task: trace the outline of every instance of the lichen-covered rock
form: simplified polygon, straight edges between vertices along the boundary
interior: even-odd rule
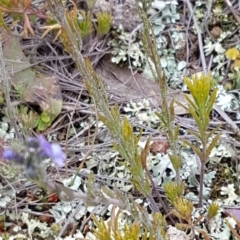
[[[141,22],[141,20],[138,14],[136,6],[135,0],[125,0],[123,4],[119,4],[114,6],[113,4],[111,5],[112,9],[113,17],[113,21],[112,26],[116,28],[118,28],[120,24],[122,25],[125,31],[130,32],[136,28]]]
[[[100,12],[100,11],[112,13],[112,11],[110,3],[105,0],[97,0],[95,4],[93,12],[96,13],[96,12]]]

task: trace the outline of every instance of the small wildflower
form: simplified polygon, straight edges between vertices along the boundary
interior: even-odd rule
[[[16,163],[23,164],[25,158],[29,158],[28,163],[30,159],[30,162],[35,161],[34,159],[38,160],[42,160],[46,158],[51,158],[55,164],[59,167],[65,166],[64,165],[64,161],[66,157],[65,153],[62,150],[60,145],[56,143],[51,144],[41,135],[36,138],[32,137],[28,137],[26,140],[25,149],[25,153],[20,155],[20,154],[15,152],[15,151],[10,149],[6,149],[3,153],[3,157],[8,160],[12,160],[16,162]]]
[[[4,158],[8,160],[13,160],[15,156],[15,153],[10,149],[6,149],[5,151],[4,149],[3,156]]]
[[[43,157],[47,157],[52,159],[54,163],[58,165],[60,167],[64,166],[64,160],[66,157],[65,153],[62,150],[60,145],[55,143],[51,144],[41,135],[38,138],[40,149],[40,155]]]
[[[64,160],[66,157],[65,153],[62,150],[59,144],[55,144],[55,143],[51,145],[51,154],[50,156],[53,161],[60,167],[64,166]]]
[[[3,152],[3,158],[7,159],[5,160],[13,161],[19,164],[22,164],[24,160],[22,156],[14,151],[10,149],[5,149]]]
[[[46,158],[49,157],[50,159],[51,155],[51,151],[52,152],[51,148],[51,144],[41,135],[37,137],[37,139],[39,143],[40,150],[43,158],[46,157]]]
[[[39,142],[38,138],[30,137],[29,136],[26,140],[26,143],[29,150],[32,151],[37,150],[35,149],[39,148]]]

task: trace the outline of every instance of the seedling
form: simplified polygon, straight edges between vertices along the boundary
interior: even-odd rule
[[[188,130],[188,132],[196,137],[200,141],[202,145],[202,149],[200,149],[195,146],[187,140],[183,140],[186,144],[190,146],[194,152],[199,158],[201,160],[200,181],[199,203],[199,207],[202,207],[203,195],[203,181],[204,177],[205,165],[206,161],[212,150],[216,145],[220,137],[220,133],[214,135],[220,126],[219,126],[208,132],[208,129],[210,120],[209,116],[216,98],[217,88],[214,89],[210,95],[212,78],[210,74],[206,75],[202,74],[199,76],[195,75],[190,78],[184,78],[184,82],[187,86],[191,94],[192,98],[185,94],[185,98],[189,106],[182,105],[184,104],[178,102],[179,106],[180,105],[188,111],[192,116],[197,126],[197,131]],[[210,139],[212,139],[210,143],[209,142]]]

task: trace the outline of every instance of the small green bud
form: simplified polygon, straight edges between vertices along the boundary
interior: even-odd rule
[[[219,207],[216,202],[214,202],[209,205],[207,215],[209,219],[214,218],[216,216],[219,209]]]
[[[97,36],[100,37],[105,34],[109,32],[111,26],[112,16],[109,12],[99,12],[97,13],[96,14],[98,26],[97,27]]]

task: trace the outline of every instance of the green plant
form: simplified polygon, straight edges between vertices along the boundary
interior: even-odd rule
[[[168,200],[171,204],[175,204],[174,203],[177,199],[177,198],[181,197],[184,191],[184,182],[176,183],[172,181],[168,181],[170,182],[163,183],[163,185],[162,185],[165,192],[166,196]]]
[[[200,76],[196,75],[192,76],[190,79],[185,77],[183,81],[189,89],[192,98],[185,94],[185,98],[188,104],[187,107],[179,102],[177,103],[187,110],[192,116],[197,126],[197,131],[188,130],[188,132],[195,136],[200,141],[202,145],[202,149],[199,149],[187,140],[183,140],[186,144],[190,146],[194,152],[199,158],[201,162],[200,179],[199,202],[199,207],[202,207],[203,195],[203,190],[205,166],[206,161],[212,150],[216,145],[220,137],[220,133],[214,135],[220,126],[219,126],[208,132],[210,118],[209,116],[216,98],[217,88],[213,89],[212,93],[210,94],[212,78],[210,74],[206,75],[202,74]],[[209,143],[210,138],[211,142]]]
[[[219,207],[217,203],[213,202],[214,203],[211,203],[208,207],[207,215],[208,219],[211,219],[215,217],[216,216],[219,209]]]
[[[194,212],[193,203],[182,197],[184,190],[184,182],[180,182],[181,155],[178,142],[179,127],[174,121],[174,101],[167,103],[167,83],[165,75],[161,67],[160,59],[156,50],[156,43],[151,26],[146,14],[150,3],[145,0],[138,0],[137,4],[140,15],[143,21],[142,39],[149,63],[151,61],[150,67],[157,83],[159,81],[161,97],[161,113],[156,113],[160,120],[171,149],[169,157],[173,166],[177,173],[175,182],[165,182],[163,186],[167,200],[175,208],[170,212],[167,208],[156,188],[148,169],[146,163],[149,152],[151,136],[147,140],[145,146],[140,152],[138,146],[142,134],[135,135],[129,119],[125,116],[121,118],[117,105],[110,107],[106,90],[102,81],[96,73],[90,61],[84,58],[81,52],[82,40],[92,32],[92,12],[94,1],[91,2],[90,12],[82,13],[83,18],[80,22],[76,20],[77,16],[75,5],[73,11],[57,12],[58,9],[64,10],[61,0],[54,0],[56,6],[60,7],[54,12],[57,20],[55,27],[51,28],[59,31],[65,47],[71,55],[77,66],[88,91],[92,97],[98,118],[105,124],[113,140],[113,146],[120,154],[124,160],[125,165],[131,174],[131,181],[135,188],[140,193],[142,198],[146,198],[152,208],[151,212],[134,201],[130,194],[126,196],[119,189],[110,189],[105,186],[99,188],[95,186],[93,174],[89,174],[85,192],[75,191],[61,184],[49,182],[44,179],[43,183],[58,193],[60,197],[66,196],[66,200],[80,199],[87,205],[93,205],[101,202],[107,206],[111,204],[128,211],[133,219],[132,223],[119,228],[120,209],[115,216],[115,206],[111,212],[111,220],[106,224],[102,218],[98,219],[92,214],[92,218],[96,227],[94,234],[97,239],[112,239],[116,240],[133,239],[170,239],[166,232],[168,223],[165,216],[160,213],[160,209],[152,195],[152,188],[156,192],[159,202],[170,220],[172,215],[176,216],[174,224],[179,228],[186,231],[191,230],[194,236],[195,227],[200,220],[205,217],[212,220],[218,213],[218,206],[214,203],[209,206],[207,214],[201,214],[195,222],[192,218]],[[193,99],[185,95],[189,106],[183,106],[193,117],[198,128],[198,132],[188,131],[202,142],[202,150],[198,149],[189,142],[185,141],[199,157],[202,163],[200,189],[200,195],[202,199],[202,191],[205,162],[212,149],[216,144],[220,134],[214,136],[217,128],[208,133],[209,117],[216,95],[216,89],[209,95],[211,89],[210,76],[202,76],[189,79],[185,78],[184,82],[188,87]],[[26,108],[22,110],[27,126],[36,125],[38,130],[42,131],[51,124],[51,118],[47,112],[43,112],[35,122],[33,113]],[[111,15],[99,17],[104,23],[97,32],[99,37],[108,31],[108,20]],[[35,156],[37,164],[40,156]],[[35,164],[34,168],[38,169],[39,165]],[[210,137],[214,139],[209,144]],[[33,155],[39,151],[35,149]],[[204,230],[197,230],[203,234]],[[36,177],[36,172],[31,173]],[[201,207],[202,200],[198,203]],[[32,145],[28,148],[32,150]],[[24,154],[24,157],[30,155]],[[75,178],[79,172],[76,172]]]
[[[83,39],[89,35],[93,30],[92,19],[92,15],[91,11],[86,12],[82,11],[78,11],[76,4],[72,1],[73,7],[72,11],[65,12],[65,16],[68,18],[69,26],[73,32],[78,31]],[[57,30],[57,32],[54,41],[55,41],[59,36],[65,47],[68,45],[67,40],[66,32],[65,31],[61,24],[57,23],[56,24],[57,20],[54,21],[56,22],[51,23],[50,21],[50,25],[42,27],[40,28],[46,30],[43,34],[42,37],[46,36],[47,33],[53,30]]]
[[[180,173],[179,173],[181,166],[181,156],[178,145],[179,126],[174,123],[174,103],[173,99],[169,105],[166,98],[167,94],[167,87],[168,87],[165,75],[162,69],[160,59],[156,49],[156,40],[155,36],[150,33],[153,33],[153,29],[147,17],[146,13],[148,9],[148,5],[147,1],[142,1],[138,0],[137,3],[139,14],[142,18],[144,29],[143,27],[142,37],[143,45],[146,53],[148,57],[148,62],[153,76],[156,82],[159,82],[161,98],[161,113],[156,112],[156,116],[157,115],[161,121],[171,150],[171,153],[169,153],[169,157],[176,172],[176,180],[179,185],[180,183]]]
[[[174,202],[173,203],[174,208],[173,213],[175,215],[181,220],[185,220],[189,225],[191,221],[191,217],[193,210],[193,203],[184,198],[178,198],[180,197],[176,198]],[[181,225],[180,223],[179,227]]]
[[[80,12],[82,19],[79,21],[76,14],[76,17],[75,15],[76,20],[77,30],[79,30],[80,33],[82,38],[84,39],[85,38],[93,31],[92,20],[92,15],[90,11],[86,13],[83,11]]]
[[[93,98],[97,108],[98,112],[98,116],[101,121],[105,124],[108,129],[110,134],[114,141],[114,146],[124,158],[126,162],[126,165],[130,170],[132,174],[132,182],[137,189],[145,196],[151,198],[151,201],[154,205],[155,203],[152,198],[150,194],[150,185],[148,177],[147,177],[144,169],[142,163],[145,159],[139,154],[137,145],[141,134],[139,136],[135,136],[133,133],[132,127],[127,118],[125,117],[121,123],[120,115],[118,111],[118,107],[116,105],[110,108],[108,103],[106,91],[102,82],[95,72],[91,64],[88,59],[84,59],[80,51],[76,51],[82,42],[82,36],[77,29],[78,29],[76,21],[72,19],[71,14],[65,12],[65,18],[64,22],[61,18],[61,24],[65,29],[68,38],[70,43],[69,50],[73,57],[76,62],[78,68],[80,72],[85,80],[85,84],[89,92]],[[158,209],[155,205],[155,211],[158,211]],[[55,4],[60,4],[57,0]]]
[[[0,105],[4,103],[4,96],[2,91],[0,91]]]
[[[97,36],[100,37],[109,32],[111,26],[112,16],[109,12],[98,12],[97,14],[96,12],[97,24]]]
[[[50,116],[45,112],[43,112],[39,115],[31,110],[28,109],[28,107],[21,106],[19,107],[18,116],[22,124],[22,126],[25,131],[26,135],[28,135],[29,134],[31,129],[35,129],[36,128],[40,131],[44,131],[45,129],[51,125],[52,121]]]
[[[21,105],[20,106],[18,110],[18,118],[20,121],[24,130],[24,131],[27,136],[30,132],[30,130],[36,128],[39,120],[38,119],[38,114],[30,110],[29,109],[28,107]]]
[[[95,73],[89,61],[86,60],[85,64],[87,71],[92,75],[85,83],[89,93],[94,99],[94,101],[98,110],[98,117],[106,126],[111,136],[115,141],[113,144],[115,149],[119,151],[119,152],[126,161],[126,165],[129,169],[132,175],[132,179],[131,180],[135,187],[145,196],[150,196],[150,184],[148,179],[145,174],[142,162],[141,156],[138,151],[138,142],[141,135],[137,136],[134,136],[131,124],[129,122],[126,116],[124,118],[122,122],[121,121],[120,116],[117,105],[110,108],[108,104],[107,96],[106,91],[102,82],[99,78]]]
[[[49,113],[43,112],[39,115],[39,117],[37,121],[37,128],[39,131],[43,131],[48,127],[50,126],[52,122],[50,116],[47,114]]]
[[[94,233],[95,237],[99,240],[111,239],[116,240],[139,240],[137,239],[152,240],[159,239],[163,240],[167,240],[168,238],[166,233],[167,223],[164,217],[161,213],[156,213],[152,214],[152,220],[143,221],[137,221],[138,217],[136,215],[135,221],[130,225],[124,224],[120,229],[119,225],[119,221],[122,211],[118,210],[115,214],[112,210],[111,216],[111,220],[107,223],[104,222],[103,219],[98,220],[94,214],[92,217],[93,221],[97,228],[98,229],[94,229]],[[146,210],[136,205],[138,207],[134,210],[140,211],[142,214],[146,214]],[[149,224],[146,223],[149,221]]]
[[[232,82],[228,84],[228,83],[224,85],[224,89],[229,90],[235,89],[239,89],[240,87],[240,68],[238,67],[233,67],[235,68],[231,71],[233,72],[228,74],[229,78],[233,81]]]
[[[97,20],[97,24],[94,28],[92,21],[93,23],[93,17],[94,17],[92,12],[93,6],[94,8],[95,1],[88,2],[89,8],[89,10],[85,12],[86,11],[79,11],[75,3],[71,2],[74,8],[70,11],[66,11],[65,14],[66,20],[67,18],[69,28],[74,32],[78,31],[78,34],[80,34],[82,39],[87,38],[85,37],[89,36],[95,29],[98,37],[100,37],[107,33],[110,30],[112,17],[111,13],[107,12],[97,12],[96,15]],[[54,39],[54,42],[59,37],[64,45],[67,52],[72,51],[68,49],[69,44],[69,40],[67,35],[66,30],[61,24],[57,23],[57,20],[52,21],[48,21],[50,25],[45,26],[40,28],[46,31],[43,33],[42,38],[46,36],[48,32],[52,31],[56,31],[56,35]]]
[[[193,208],[193,203],[188,200],[184,198],[176,198],[173,204],[174,208],[172,211],[173,214],[178,218],[179,222],[180,223],[176,223],[176,227],[181,230],[183,230],[186,232],[190,230],[191,232],[192,238],[194,239],[195,234],[195,230],[199,230],[197,229],[195,229],[196,224],[205,216],[202,213],[200,216],[195,222],[192,220]]]

